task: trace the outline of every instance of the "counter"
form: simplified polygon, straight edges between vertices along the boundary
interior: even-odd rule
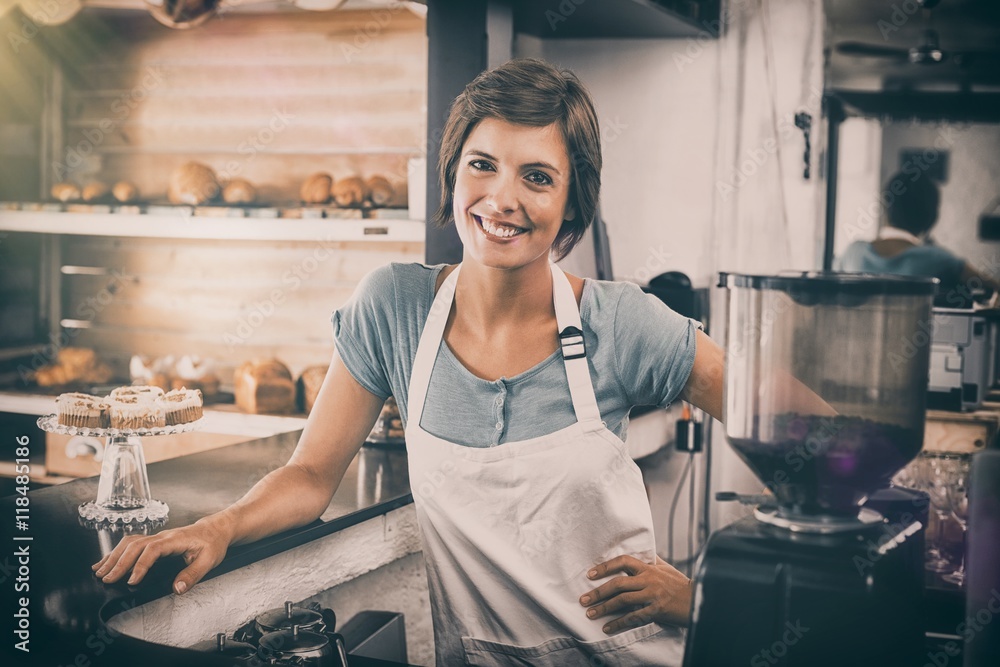
[[[117,542],[119,536],[85,527],[78,520],[77,505],[96,497],[98,478],[83,479],[27,493],[27,512],[17,513],[18,495],[0,499],[0,539],[4,540],[0,573],[2,588],[3,645],[0,654],[2,664],[88,667],[92,665],[195,665],[199,655],[138,639],[115,629],[117,615],[150,603],[175,609],[183,616],[204,615],[196,620],[206,638],[221,630],[230,633],[253,615],[287,598],[297,601],[311,595],[305,587],[323,585],[328,588],[350,578],[420,550],[403,451],[364,448],[348,470],[326,513],[314,523],[252,543],[231,548],[223,562],[185,596],[173,596],[170,582],[184,566],[179,556],[160,560],[138,586],[106,585],[96,579],[89,567]],[[236,501],[266,473],[286,462],[300,434],[294,431],[149,465],[151,494],[170,505],[168,528],[187,525]],[[269,567],[280,566],[280,557],[308,544],[314,558],[317,544],[335,544],[305,569],[335,578],[319,582],[316,577],[297,577],[303,582],[298,591],[286,580],[271,586],[266,578]],[[30,655],[15,649],[15,613],[19,597],[27,600]],[[360,658],[351,665],[388,664]],[[229,597],[226,608],[211,606]],[[19,519],[27,522],[26,531],[15,524]],[[257,591],[253,598],[246,596],[249,589]]]

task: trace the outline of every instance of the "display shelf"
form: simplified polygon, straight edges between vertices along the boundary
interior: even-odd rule
[[[421,221],[386,219],[346,219],[236,218],[159,214],[91,213],[15,211],[0,211],[0,231],[97,236],[185,239],[326,242],[424,242],[425,223]]]

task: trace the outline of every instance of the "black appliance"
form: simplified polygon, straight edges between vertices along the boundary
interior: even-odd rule
[[[719,285],[728,289],[727,365],[724,404],[727,441],[773,494],[748,517],[712,534],[695,570],[692,621],[687,640],[684,667],[710,667],[791,665],[873,667],[919,665],[923,649],[923,536],[927,507],[927,495],[890,486],[891,477],[917,455],[922,445],[929,351],[926,345],[907,355],[895,354],[903,341],[910,340],[930,317],[934,281],[822,273],[757,276],[722,274]]]

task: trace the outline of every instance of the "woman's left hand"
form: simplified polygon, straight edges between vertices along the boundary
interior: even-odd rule
[[[588,574],[589,579],[599,579],[621,571],[629,575],[615,577],[582,596],[579,600],[584,607],[588,607],[587,616],[593,620],[612,615],[618,616],[605,624],[602,630],[609,635],[653,622],[669,625],[688,625],[690,618],[691,596],[691,580],[657,556],[655,565],[646,563],[625,554],[593,567]]]

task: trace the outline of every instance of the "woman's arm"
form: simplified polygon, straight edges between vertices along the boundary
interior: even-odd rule
[[[188,566],[175,578],[174,590],[180,594],[189,589],[222,561],[229,545],[252,541],[313,521],[325,511],[346,470],[371,430],[384,401],[367,391],[355,380],[335,353],[331,364],[299,441],[288,463],[265,476],[241,499],[228,508],[182,528],[167,530],[152,536],[127,536],[101,561],[93,566],[98,577],[109,583],[119,580],[131,570],[129,584],[139,583],[156,560],[165,555],[182,555]]]
[[[681,395],[684,400],[701,409],[717,420],[722,421],[725,360],[725,351],[702,331],[698,330],[696,334],[696,349],[693,367]]]

